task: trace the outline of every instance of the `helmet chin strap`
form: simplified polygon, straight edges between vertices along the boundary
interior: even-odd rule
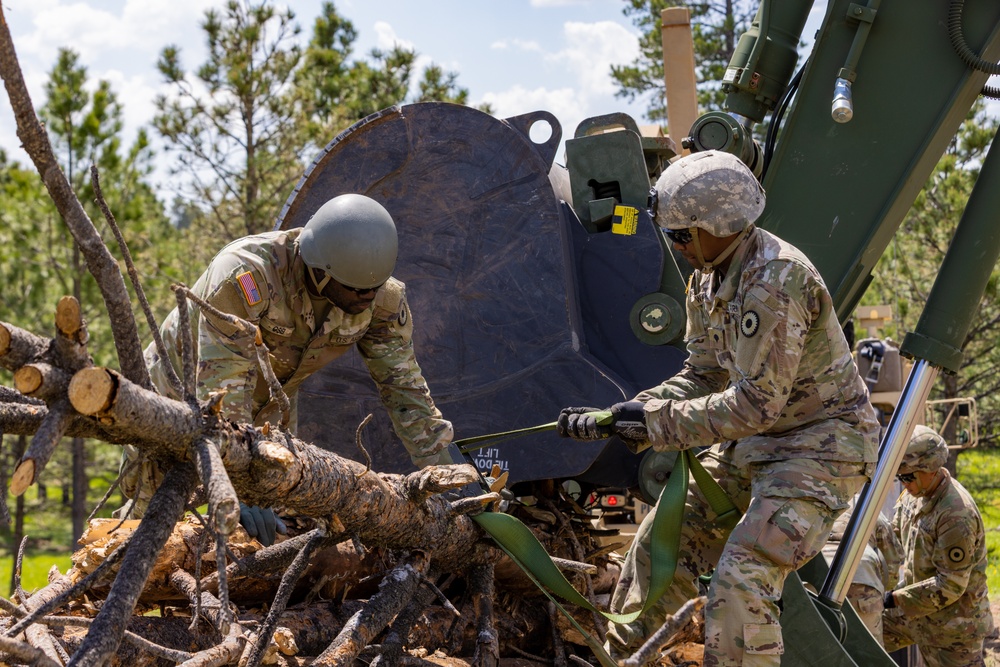
[[[701,266],[701,271],[707,273],[712,271],[732,255],[741,243],[745,240],[755,226],[751,223],[745,228],[740,233],[727,248],[710,262],[705,260],[700,243],[700,228],[692,228],[692,237],[696,258]]]
[[[332,276],[324,271],[322,280],[318,280],[313,267],[307,265],[307,271],[310,277],[316,290],[317,295],[322,296],[324,287],[332,280]]]

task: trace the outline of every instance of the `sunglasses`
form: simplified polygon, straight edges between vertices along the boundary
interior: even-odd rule
[[[899,481],[905,484],[911,483],[915,481],[915,473],[904,473],[902,474],[898,474],[896,477]]]
[[[690,228],[676,230],[672,229],[663,229],[663,234],[672,242],[681,245],[690,244],[693,238],[691,228]]]
[[[346,289],[357,295],[363,295],[375,292],[383,287],[384,283],[370,288],[356,288],[341,284],[345,289]]]

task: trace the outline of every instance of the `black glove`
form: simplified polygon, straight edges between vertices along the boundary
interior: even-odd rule
[[[648,432],[645,421],[644,402],[633,400],[616,404],[611,407],[611,412],[614,419],[611,427],[613,432],[628,440],[641,442],[647,440]]]
[[[891,609],[896,607],[896,605],[892,590],[885,592],[884,601],[884,609]]]
[[[557,422],[557,432],[562,437],[570,437],[575,439],[588,441],[606,439],[612,434],[610,426],[599,426],[596,419],[591,413],[601,411],[597,408],[587,407],[571,407],[561,410]]]
[[[251,506],[240,502],[240,524],[252,538],[256,538],[265,547],[273,544],[277,533],[285,534],[287,529],[283,521],[277,517],[272,509],[255,506]]]

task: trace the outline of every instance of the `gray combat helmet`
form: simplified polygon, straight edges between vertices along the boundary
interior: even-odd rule
[[[313,269],[323,271],[334,280],[346,286],[358,289],[376,288],[386,282],[394,270],[398,249],[398,236],[392,217],[382,205],[367,196],[356,194],[344,194],[331,199],[321,206],[305,225],[299,239],[300,253],[305,264]]]
[[[702,229],[713,236],[724,237],[740,232],[759,217],[765,207],[765,193],[759,182],[747,166],[738,158],[731,154],[714,150],[708,150],[685,156],[668,165],[655,184],[655,223],[662,228],[678,230],[694,227]]]
[[[898,474],[905,474],[919,471],[926,472],[935,472],[946,464],[949,456],[949,452],[945,439],[929,427],[922,425],[917,425],[908,444],[902,461],[898,470]]]

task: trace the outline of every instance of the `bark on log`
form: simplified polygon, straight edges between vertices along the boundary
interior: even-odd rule
[[[371,598],[365,608],[348,621],[329,648],[319,655],[313,663],[316,667],[346,667],[352,663],[366,646],[372,641],[405,606],[413,596],[428,566],[428,559],[420,552],[414,552],[396,568],[380,585],[379,593]]]
[[[242,652],[245,639],[242,627],[238,622],[232,623],[229,618],[228,610],[223,608],[221,601],[205,591],[197,591],[197,583],[191,575],[182,570],[175,570],[171,577],[171,583],[194,603],[196,597],[203,617],[209,621],[217,632],[224,636],[224,641],[192,656],[193,657],[180,664],[185,667],[211,667],[228,664],[237,660]]]
[[[0,402],[0,431],[12,435],[34,435],[49,414],[48,408],[42,404],[22,402],[18,403],[10,402],[16,398],[12,396],[4,402]],[[98,439],[110,444],[137,444],[154,449],[158,445],[158,441],[149,441],[141,435],[125,433],[99,424],[92,419],[73,414],[65,433],[65,437],[78,437]],[[34,400],[22,395],[21,400],[26,401]]]
[[[497,667],[499,660],[499,641],[494,623],[493,600],[495,595],[494,586],[494,574],[492,565],[486,565],[475,568],[469,579],[469,585],[472,592],[472,603],[476,611],[476,616],[478,620],[476,636],[477,640],[472,662],[474,667]]]
[[[15,371],[22,366],[32,361],[51,361],[50,343],[47,339],[5,322],[0,322],[0,366],[10,371]]]
[[[453,515],[449,502],[436,495],[416,506],[410,498],[471,483],[479,479],[475,469],[467,465],[432,467],[407,476],[375,474],[359,464],[277,431],[266,436],[249,425],[213,424],[187,404],[158,395],[129,382],[113,371],[94,367],[79,371],[70,382],[70,400],[80,413],[90,412],[125,433],[135,433],[136,439],[155,440],[158,448],[179,458],[187,455],[188,445],[197,437],[207,436],[219,443],[225,468],[240,498],[248,504],[269,507],[279,498],[283,507],[296,513],[329,521],[333,526],[342,523],[346,530],[377,546],[423,550],[434,555],[435,561],[443,569],[460,568],[497,560],[492,548],[477,544],[483,532],[467,518]],[[482,505],[497,497],[483,496]]]
[[[69,387],[69,401],[80,414],[96,417],[100,423],[113,426],[121,431],[138,436],[147,443],[156,442],[159,450],[186,461],[191,442],[205,434],[206,428],[199,410],[186,403],[170,399],[132,383],[115,371],[99,367],[83,368],[72,377]]]
[[[50,406],[50,411],[32,439],[31,443],[18,465],[11,479],[10,490],[15,496],[19,496],[32,484],[37,480],[38,476],[47,464],[60,440],[65,434],[74,414],[65,399],[57,401]]]
[[[48,401],[63,397],[68,389],[70,375],[61,369],[43,362],[25,364],[14,373],[14,384],[16,389],[24,395]]]
[[[224,535],[230,535],[239,524],[240,510],[238,497],[226,472],[216,443],[205,437],[195,438],[193,451],[196,463],[209,506],[209,515],[214,526]]]

